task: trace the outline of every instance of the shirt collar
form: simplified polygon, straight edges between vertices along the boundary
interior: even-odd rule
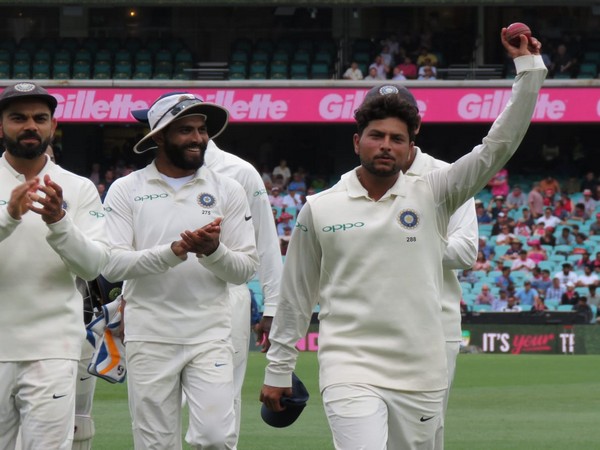
[[[224,153],[212,140],[209,140],[204,156],[205,165],[210,168],[211,168],[218,164],[218,162],[222,160]]]
[[[6,152],[0,156],[0,167],[4,167],[7,170],[16,178],[24,182],[25,180],[25,176],[14,169],[12,165],[6,160],[5,156]],[[46,158],[46,163],[38,175],[41,178],[48,172],[56,165],[50,158],[48,155],[44,155]]]
[[[158,170],[155,164],[155,159],[147,166],[148,180],[160,180],[164,181],[164,180],[161,174]],[[194,180],[205,180],[207,176],[207,171],[209,170],[204,163],[196,172],[194,176]]]
[[[341,181],[345,184],[349,197],[354,198],[358,198],[362,197],[370,199],[367,191],[360,182],[357,175],[358,166],[354,169],[341,176]],[[404,185],[406,181],[406,177],[400,172],[398,179],[396,182],[379,201],[385,200],[389,197],[401,196],[402,197],[406,196]]]
[[[426,166],[427,160],[420,150],[420,148],[415,146],[415,157],[410,167],[406,173],[406,175],[417,176],[421,174],[429,171]]]

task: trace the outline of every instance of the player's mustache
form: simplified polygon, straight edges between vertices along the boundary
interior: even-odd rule
[[[37,133],[33,131],[25,131],[18,137],[19,141],[26,139],[34,138],[41,141],[42,140],[40,135]]]

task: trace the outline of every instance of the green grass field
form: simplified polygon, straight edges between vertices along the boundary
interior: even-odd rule
[[[600,448],[600,356],[499,355],[476,354],[459,356],[455,383],[452,391],[446,425],[446,450],[590,450]],[[238,449],[246,450],[332,450],[333,446],[318,391],[316,353],[301,353],[296,372],[312,394],[309,404],[295,424],[288,428],[274,430],[261,421],[258,397],[264,371],[265,357],[259,353],[251,353],[243,396],[242,430]],[[97,435],[94,440],[94,450],[128,450],[133,448],[125,385],[112,385],[98,379],[94,408]]]

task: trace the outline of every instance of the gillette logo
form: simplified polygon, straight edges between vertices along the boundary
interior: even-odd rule
[[[58,103],[55,115],[58,119],[75,120],[130,120],[130,111],[148,108],[148,103],[143,100],[134,100],[132,95],[116,93],[108,98],[105,93],[100,95],[103,99],[96,98],[97,91],[85,89],[65,96],[58,93],[54,93]],[[255,94],[248,100],[235,99],[235,91],[218,91],[214,94],[207,95],[203,100],[218,104],[226,108],[233,119],[238,120],[280,120],[286,117],[288,110],[288,104],[282,100],[272,100],[272,94]]]
[[[326,120],[349,119],[353,119],[355,110],[359,108],[363,101],[368,91],[360,90],[353,93],[345,94],[344,95],[335,93],[329,94],[323,97],[319,104],[319,116]],[[425,116],[427,106],[425,102],[417,100],[417,103],[421,117]]]
[[[281,120],[285,118],[288,111],[288,106],[286,102],[282,100],[272,100],[272,94],[256,94],[248,101],[235,99],[235,92],[231,91],[218,91],[214,94],[206,95],[203,100],[221,105],[229,111],[231,117],[236,120],[245,119],[264,119]]]
[[[508,102],[511,96],[510,90],[497,90],[490,94],[486,94],[482,96],[478,94],[467,94],[459,100],[457,110],[458,114],[462,119],[469,120],[475,120],[479,119],[488,120],[493,120],[500,114]],[[566,110],[566,105],[564,101],[560,100],[550,100],[550,94],[540,94],[534,112],[533,119],[539,119],[558,120],[563,118]]]

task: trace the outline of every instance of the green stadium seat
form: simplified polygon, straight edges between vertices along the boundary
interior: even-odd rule
[[[557,311],[572,311],[573,307],[573,305],[558,304],[556,308]]]
[[[186,49],[181,49],[177,51],[176,51],[174,55],[174,61],[176,65],[181,65],[179,64],[185,63],[188,68],[188,64],[193,65],[194,60],[192,52]]]
[[[150,73],[144,72],[140,72],[136,71],[132,76],[132,79],[141,80],[147,80],[151,79],[151,71]]]
[[[271,62],[272,60],[272,63],[278,62],[279,63],[283,63],[287,64],[288,63],[290,58],[289,53],[285,50],[280,49],[273,52]]]
[[[112,68],[110,63],[106,61],[98,61],[94,64],[93,73],[93,79],[106,79],[111,78],[111,72]]]
[[[490,312],[493,310],[492,309],[491,305],[485,304],[474,304],[473,307],[473,312]]]
[[[72,57],[70,51],[66,49],[59,49],[54,53],[53,58],[54,63],[60,62],[65,63],[69,63],[70,65]]]
[[[34,64],[37,63],[43,63],[50,64],[52,60],[52,56],[51,52],[47,49],[40,49],[33,53],[33,55],[32,60]]]
[[[31,77],[31,67],[29,63],[27,62],[15,62],[13,66],[13,78],[18,79],[26,79]]]
[[[76,61],[73,65],[72,75],[74,79],[86,79],[91,78],[91,63],[87,61]]]
[[[228,77],[231,80],[239,80],[246,79],[246,77],[245,73],[230,73]]]
[[[254,63],[250,65],[249,74],[249,78],[252,79],[266,79],[267,77],[267,66],[266,62],[254,62]]]
[[[155,64],[164,63],[162,62],[167,62],[171,64],[173,63],[173,56],[171,52],[169,50],[165,49],[160,49],[155,55]]]
[[[190,80],[191,78],[191,76],[189,72],[179,72],[175,74],[174,74],[172,78],[175,80]]]
[[[166,80],[171,79],[171,74],[169,73],[162,72],[158,72],[153,75],[153,79],[155,79]]]
[[[326,50],[320,50],[315,53],[313,60],[314,63],[324,63],[328,65],[331,65],[333,58],[332,54]]]
[[[290,66],[290,77],[293,79],[307,79],[308,77],[308,64],[300,62],[293,62]]]
[[[311,57],[311,56],[310,52],[304,49],[300,49],[295,52],[294,53],[292,59],[293,63],[303,63],[307,64],[310,63]]]
[[[232,79],[239,79],[246,78],[247,74],[246,64],[238,63],[229,66],[229,78]]]
[[[52,75],[54,79],[67,79],[71,78],[71,73],[70,64],[66,62],[55,61],[52,67]]]
[[[319,63],[316,62],[311,65],[310,71],[311,79],[327,79],[331,78],[330,72],[328,64],[319,62]]]
[[[111,51],[107,49],[99,49],[95,54],[95,58],[94,58],[96,63],[101,62],[105,62],[112,63],[112,61],[113,55]]]
[[[580,64],[578,78],[595,78],[598,74],[598,67],[597,63],[585,62]]]
[[[167,75],[167,79],[172,77],[173,69],[173,65],[171,62],[167,61],[159,61],[157,62],[156,62],[154,67],[154,71],[155,79],[157,74],[166,75]]]
[[[120,63],[131,63],[132,58],[131,54],[128,50],[124,48],[121,48],[114,52],[114,62],[115,64]]]
[[[93,58],[92,53],[89,49],[85,48],[80,48],[74,53],[73,57],[73,61],[76,62],[80,61],[84,61],[88,63],[91,63]]]
[[[146,60],[140,60],[136,62],[134,72],[134,78],[139,79],[150,79],[153,71],[153,67],[150,61]]]
[[[270,53],[264,50],[256,50],[252,53],[251,58],[251,64],[255,62],[260,62],[265,63],[269,62],[270,58]]]
[[[117,74],[117,73],[126,75],[127,78],[130,78],[132,74],[132,66],[131,62],[120,61],[115,63],[114,68],[113,74]]]
[[[15,51],[13,55],[13,59],[14,63],[28,63],[28,65],[31,61],[31,55],[28,50],[21,49],[19,49]]]
[[[32,77],[35,79],[50,79],[50,66],[49,62],[45,62],[41,63],[37,62],[39,63],[34,63],[32,66]]]
[[[275,78],[284,78],[284,79],[288,77],[288,67],[286,63],[281,62],[277,61],[279,62],[273,62],[271,63],[269,72],[272,79]]]

